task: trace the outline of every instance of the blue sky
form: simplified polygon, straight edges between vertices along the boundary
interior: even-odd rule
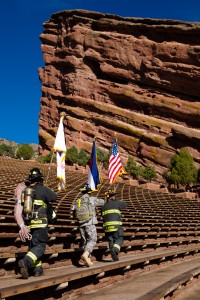
[[[172,19],[195,22],[200,22],[200,1],[196,0],[169,0],[165,1],[159,0],[142,0],[138,1],[130,0],[32,0],[2,0],[0,8],[0,33],[1,41],[0,54],[1,60],[0,75],[1,99],[0,138],[4,138],[19,143],[38,143],[38,123],[40,107],[41,87],[38,74],[38,68],[44,66],[42,58],[42,53],[40,48],[41,44],[39,37],[43,30],[42,23],[49,20],[52,14],[62,10],[80,9],[84,9],[106,13],[116,14],[121,16],[164,19]]]

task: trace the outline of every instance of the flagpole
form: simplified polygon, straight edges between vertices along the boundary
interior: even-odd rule
[[[117,135],[116,137],[117,133],[115,131],[114,133],[114,137],[116,140],[117,142]],[[114,193],[115,191],[115,180],[113,186],[114,184]]]

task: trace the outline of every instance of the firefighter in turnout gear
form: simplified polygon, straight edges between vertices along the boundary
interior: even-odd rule
[[[116,200],[116,194],[113,190],[109,189],[105,194],[106,203],[105,203],[102,208],[103,226],[103,230],[104,228],[106,238],[108,242],[111,255],[111,256],[114,262],[115,261],[119,260],[118,254],[120,250],[123,243],[123,231],[121,215],[121,209],[125,209],[127,206],[126,202],[122,201]]]
[[[20,229],[19,234],[21,239],[24,243],[27,239],[30,242],[29,249],[24,258],[18,261],[18,265],[20,273],[24,279],[28,279],[31,269],[35,276],[41,276],[43,273],[42,263],[41,259],[44,253],[46,248],[46,244],[48,240],[48,220],[47,216],[49,204],[57,200],[57,195],[52,190],[47,187],[43,185],[43,176],[41,172],[38,168],[34,168],[30,170],[29,175],[27,182],[23,182],[18,185],[15,191],[15,203],[14,214],[16,222]]]
[[[101,206],[104,204],[104,200],[90,195],[91,191],[91,186],[87,184],[83,186],[78,190],[82,193],[82,197],[80,199],[76,199],[73,203],[72,209],[74,217],[76,218],[79,224],[79,229],[82,241],[82,245],[81,245],[84,252],[83,253],[81,257],[82,260],[85,266],[89,267],[93,265],[92,261],[91,260],[91,254],[96,244],[97,240],[97,235],[96,224],[98,224],[97,218],[96,215],[96,206]]]

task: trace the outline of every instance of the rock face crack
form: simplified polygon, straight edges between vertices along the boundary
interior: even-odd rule
[[[75,145],[79,150],[83,148],[87,151],[91,151],[91,142],[96,135],[98,147],[109,150],[113,140],[113,135],[116,131],[122,159],[125,163],[129,156],[134,156],[139,163],[154,165],[160,174],[168,167],[171,158],[177,150],[183,147],[187,148],[197,164],[200,163],[200,110],[199,89],[200,67],[200,23],[193,23],[170,20],[163,20],[128,18],[81,10],[60,12],[53,14],[50,20],[44,23],[44,29],[41,35],[43,57],[45,64],[43,68],[39,68],[39,74],[42,87],[41,108],[39,122],[39,135],[40,153],[45,155],[52,149],[61,111],[66,111],[68,116],[64,121],[65,132],[68,142],[68,147]]]

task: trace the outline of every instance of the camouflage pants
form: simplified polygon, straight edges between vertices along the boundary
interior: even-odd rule
[[[96,226],[94,225],[86,225],[88,226],[79,227],[82,240],[82,247],[84,251],[89,251],[87,252],[92,253],[93,250],[96,244],[97,240],[97,235]]]

